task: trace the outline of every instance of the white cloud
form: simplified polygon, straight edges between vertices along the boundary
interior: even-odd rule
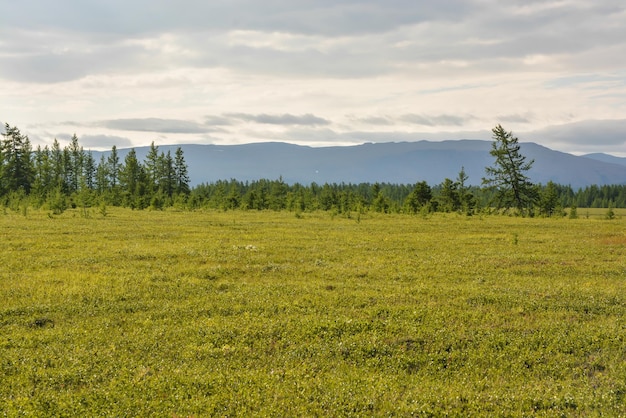
[[[44,142],[54,139],[50,132],[78,131],[87,140],[119,138],[135,145],[148,144],[157,134],[160,141],[240,143],[273,139],[313,144],[420,137],[416,130],[437,139],[487,131],[498,122],[515,131],[544,134],[536,141],[566,151],[590,148],[626,154],[626,147],[609,121],[621,119],[626,111],[626,6],[622,0],[546,0],[536,1],[456,0],[440,2],[425,0],[322,0],[314,2],[232,0],[227,2],[120,0],[60,0],[53,3],[21,0],[0,13],[0,116]],[[586,139],[582,135],[605,135],[607,139]],[[598,130],[583,129],[597,122]]]

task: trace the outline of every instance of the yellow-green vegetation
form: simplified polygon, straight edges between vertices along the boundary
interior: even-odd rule
[[[328,213],[134,211],[114,207],[85,219],[77,209],[56,216],[37,211],[0,213],[0,416],[364,416],[444,416],[624,416],[626,412],[626,222],[618,211],[612,221],[579,212],[579,218],[466,217],[454,214],[332,216]]]

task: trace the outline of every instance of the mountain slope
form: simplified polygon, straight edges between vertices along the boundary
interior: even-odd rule
[[[590,154],[583,155],[583,158],[584,157],[604,162],[609,163],[617,164],[626,166],[626,158],[622,157],[618,157],[602,153],[594,153]]]
[[[436,142],[423,141],[413,142],[366,144],[355,146],[322,147],[318,148],[282,143],[259,143],[240,145],[181,145],[188,166],[192,185],[224,179],[236,179],[242,181],[283,178],[287,183],[342,183],[381,182],[409,184],[424,180],[432,185],[440,184],[445,178],[455,179],[462,166],[469,177],[468,183],[480,186],[485,167],[493,165],[494,159],[490,154],[491,141],[469,140]],[[593,184],[626,184],[626,166],[555,151],[534,143],[520,143],[522,154],[536,161],[528,174],[533,182],[545,184],[549,181],[578,188]],[[139,160],[144,161],[149,147],[135,148]],[[174,153],[177,146],[159,146],[159,151]],[[129,150],[119,150],[121,162]]]

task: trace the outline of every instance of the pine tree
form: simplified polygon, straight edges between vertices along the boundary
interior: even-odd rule
[[[469,178],[466,173],[463,166],[457,176],[456,184],[461,207],[460,208],[462,212],[467,215],[471,215],[476,203],[473,194],[467,189],[466,182]]]
[[[110,183],[109,182],[108,165],[106,160],[104,154],[102,154],[98,165],[96,169],[95,178],[95,185],[96,189],[100,195],[102,195],[109,190]]]
[[[76,134],[74,134],[67,149],[68,153],[68,183],[70,194],[78,191],[80,187],[80,180],[83,175],[83,170],[84,154],[83,149],[79,144]]]
[[[135,149],[131,149],[125,158],[124,163],[120,170],[119,177],[119,184],[122,191],[123,200],[123,204],[132,208],[142,209],[147,206],[146,189],[146,180],[145,169],[139,162],[137,158]]]
[[[109,182],[112,188],[116,188],[118,184],[119,178],[119,173],[120,165],[119,156],[117,152],[117,149],[115,145],[112,146],[111,152],[107,160],[108,168]]]
[[[190,190],[189,185],[189,181],[188,168],[184,158],[182,147],[178,147],[175,154],[174,167],[176,187],[176,193],[188,195]]]
[[[5,133],[1,134],[4,138],[0,147],[2,150],[2,176],[0,179],[0,190],[6,192],[21,191],[27,195],[30,191],[34,178],[34,166],[32,160],[32,148],[28,137],[21,134],[17,127],[12,127],[7,123],[5,126]]]
[[[52,190],[59,188],[64,191],[65,188],[65,169],[63,161],[63,152],[60,147],[59,141],[55,138],[52,146],[51,153],[52,175]]]
[[[166,154],[162,152],[159,157],[158,168],[159,177],[158,184],[159,189],[166,197],[171,198],[174,192],[175,188],[176,176],[175,178],[174,161],[169,150]]]
[[[150,149],[146,157],[144,164],[148,180],[150,191],[155,193],[158,188],[158,182],[160,177],[159,170],[159,159],[158,146],[155,146],[154,141],[150,144]]]
[[[439,201],[441,206],[441,210],[445,212],[449,212],[459,210],[461,203],[458,188],[458,184],[447,177],[441,185],[439,196]]]
[[[424,181],[423,181],[416,184],[413,190],[405,200],[405,204],[409,212],[415,214],[424,206],[430,202],[432,198],[432,190],[430,186]]]
[[[107,159],[107,170],[109,186],[108,202],[115,206],[121,204],[119,185],[119,181],[120,161],[116,146],[113,145],[111,152]]]
[[[95,160],[91,152],[89,152],[84,156],[83,169],[83,174],[85,181],[87,187],[91,190],[95,190],[96,180],[96,172],[97,170]]]
[[[31,194],[34,194],[41,199],[45,198],[52,188],[53,182],[53,168],[51,162],[51,154],[49,148],[46,146],[42,149],[39,145],[34,154],[34,160],[35,176]]]
[[[483,184],[495,189],[496,205],[498,209],[502,208],[506,211],[514,207],[522,215],[530,212],[537,197],[536,188],[525,174],[532,166],[533,160],[526,162],[526,157],[521,154],[518,139],[510,132],[505,131],[501,125],[497,125],[492,131],[494,140],[490,153],[495,159],[495,165],[491,167],[486,167],[485,170],[488,177],[483,178]]]
[[[557,207],[558,203],[558,193],[557,189],[556,184],[551,181],[549,181],[544,189],[543,189],[539,203],[539,207],[542,215],[549,217],[553,216]]]

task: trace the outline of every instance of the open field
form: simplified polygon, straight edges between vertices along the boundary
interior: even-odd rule
[[[499,216],[490,217],[370,215],[349,218],[322,213],[303,214],[264,212],[138,212],[113,208],[106,217],[94,213],[87,220],[72,210],[53,218],[42,212],[0,214],[0,415],[11,416],[319,416],[408,415],[443,416],[626,416],[626,221],[616,209],[617,219],[604,221],[598,213],[585,219],[585,209],[579,209],[580,219],[529,219]]]

